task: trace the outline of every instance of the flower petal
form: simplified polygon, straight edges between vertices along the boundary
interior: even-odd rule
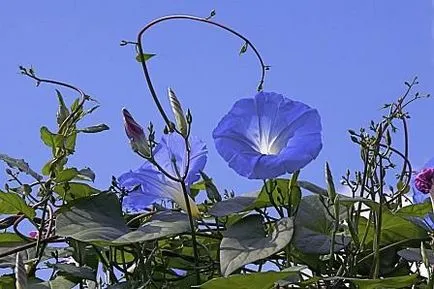
[[[302,103],[288,99],[279,94],[260,92],[252,99],[242,99],[236,102],[230,111],[220,122],[213,132],[216,148],[219,153],[237,173],[252,179],[274,178],[287,172],[293,172],[305,166],[318,155],[322,147],[321,138],[321,125],[319,115],[317,111]]]
[[[186,159],[187,156],[185,146],[185,140],[179,134],[173,133],[168,135],[163,136],[161,141],[157,147],[156,146],[154,157],[158,164],[164,168],[167,172],[173,176],[177,176],[177,171],[182,175],[184,174],[186,165],[187,164]],[[189,169],[186,180],[187,187],[200,178],[199,171],[204,169],[207,158],[207,151],[205,143],[196,138],[192,137],[190,139],[190,160]],[[174,160],[177,163],[175,168]]]
[[[413,194],[412,198],[414,203],[421,203],[425,201],[430,195],[425,192],[422,192],[417,189],[415,185],[415,177],[413,177],[412,184],[412,188]],[[420,171],[421,172],[425,169],[430,168],[434,168],[434,158],[432,158],[426,162],[423,167]]]

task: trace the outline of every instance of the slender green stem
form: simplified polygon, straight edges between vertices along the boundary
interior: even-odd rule
[[[210,19],[197,17],[189,15],[169,15],[156,19],[144,26],[138,34],[136,43],[139,54],[143,56],[144,52],[142,42],[142,38],[144,33],[150,28],[155,25],[161,22],[173,20],[184,20],[195,21],[205,23],[216,26],[233,34],[240,38],[248,44],[251,48],[255,54],[259,61],[261,66],[261,77],[259,85],[257,90],[262,90],[263,85],[265,77],[265,73],[268,68],[265,64],[260,55],[258,51],[251,41],[244,36],[236,31],[224,25],[211,21]],[[146,82],[153,99],[160,113],[166,124],[169,128],[172,127],[172,123],[169,119],[160,102],[157,95],[151,80],[148,68],[145,61],[141,61],[142,70],[143,70]]]

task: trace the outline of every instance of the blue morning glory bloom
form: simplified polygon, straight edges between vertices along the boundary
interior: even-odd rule
[[[136,211],[140,211],[151,204],[158,199],[165,198],[170,199],[177,203],[182,210],[187,211],[186,205],[182,189],[181,184],[170,179],[162,173],[152,164],[147,160],[143,165],[136,170],[122,174],[118,179],[121,186],[130,189],[138,186],[139,187],[124,198],[124,206],[127,210]],[[177,170],[182,176],[185,171],[186,163],[186,152],[184,139],[178,134],[173,133],[168,135],[163,136],[161,141],[154,150],[153,154],[156,161],[166,172],[173,176],[177,176]],[[190,138],[190,143],[191,149],[189,170],[185,181],[187,188],[194,182],[200,178],[199,171],[203,170],[207,159],[207,150],[205,144],[201,141],[195,138]],[[194,216],[199,216],[199,211],[194,201],[190,198],[190,207]]]
[[[214,130],[213,135],[217,151],[237,173],[250,179],[261,179],[274,178],[284,174],[294,172],[304,167],[318,155],[322,147],[320,117],[317,111],[303,103],[289,99],[277,93],[260,92],[253,98],[248,98],[237,101],[227,115],[225,115]]]

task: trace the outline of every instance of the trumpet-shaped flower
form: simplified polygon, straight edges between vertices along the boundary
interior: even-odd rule
[[[128,194],[124,199],[124,207],[133,211],[140,211],[151,204],[158,199],[164,198],[173,200],[182,210],[187,211],[187,207],[184,196],[181,183],[173,180],[162,173],[157,167],[147,160],[144,164],[136,170],[122,174],[118,179],[120,185],[128,189],[137,188]],[[177,178],[184,175],[187,164],[187,155],[184,138],[177,134],[170,134],[163,137],[161,141],[154,150],[153,155],[156,162],[165,172]],[[189,186],[200,178],[200,171],[204,168],[207,157],[207,152],[205,144],[201,141],[191,137],[190,148],[190,158],[188,171],[186,175],[185,184],[188,190]],[[193,216],[198,216],[199,212],[197,206],[193,200],[189,196],[189,202]]]
[[[227,115],[223,117],[213,132],[216,148],[219,153],[237,173],[250,179],[259,179],[274,178],[287,173],[291,173],[304,167],[318,155],[322,147],[320,117],[317,111],[303,103],[291,100],[277,93],[260,92],[253,98],[242,99],[236,102]]]

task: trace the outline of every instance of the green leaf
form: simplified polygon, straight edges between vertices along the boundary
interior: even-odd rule
[[[107,243],[127,234],[129,230],[122,216],[122,212],[118,198],[113,193],[101,193],[97,195],[81,199],[72,204],[68,207],[60,209],[56,221],[56,231],[59,236],[72,238],[84,242]]]
[[[217,188],[214,184],[211,178],[210,178],[202,171],[200,171],[200,173],[205,185],[205,189],[207,194],[208,199],[213,202],[218,202],[222,201],[221,195],[220,194]]]
[[[105,124],[100,124],[96,125],[88,127],[81,129],[78,130],[78,132],[89,133],[98,133],[107,130],[109,130],[109,127]]]
[[[333,207],[324,203],[318,195],[312,195],[302,198],[295,223],[295,227],[294,244],[301,252],[309,254],[329,254],[332,242],[332,234],[334,226],[334,220],[332,216]],[[350,242],[350,238],[343,235],[335,235],[334,246],[334,251],[338,251],[344,248]],[[342,207],[341,214],[343,215],[346,210]],[[340,217],[340,219],[344,219],[344,217]]]
[[[12,168],[16,168],[20,171],[25,173],[31,176],[37,180],[42,180],[43,178],[42,176],[38,174],[29,167],[28,163],[27,163],[22,159],[17,159],[7,156],[9,155],[4,154],[0,154],[0,160],[4,161],[8,166]]]
[[[25,201],[22,198],[22,197],[17,194],[13,193],[7,193],[0,191],[0,214],[15,214],[22,213],[27,217],[30,219],[34,218],[36,214],[34,209],[27,205]]]
[[[247,51],[248,47],[248,43],[246,41],[241,48],[239,52],[239,55],[243,54]]]
[[[2,247],[20,244],[26,242],[26,240],[24,240],[18,235],[14,233],[4,232],[5,233],[0,233],[0,247]]]
[[[67,107],[59,90],[56,89],[56,93],[58,98],[58,103],[59,103],[56,117],[58,126],[60,127],[60,126],[63,122],[69,115],[69,111]]]
[[[56,176],[55,181],[59,183],[60,182],[66,182],[71,180],[75,178],[78,174],[78,170],[75,168],[70,168],[59,172]]]
[[[145,53],[143,54],[139,54],[136,56],[136,60],[139,62],[145,62],[149,60],[151,58],[157,54],[149,54]]]
[[[276,222],[273,232],[267,236],[262,221],[261,215],[248,215],[230,227],[222,234],[224,236],[220,245],[220,265],[223,276],[227,276],[237,269],[245,265],[272,255],[280,251],[291,241],[293,234],[293,218],[283,218]]]
[[[334,184],[332,175],[328,162],[326,162],[325,170],[325,174],[327,186],[327,190],[329,198],[333,202],[336,196],[336,192]]]
[[[5,275],[0,277],[0,288],[5,289],[15,289],[15,278],[11,275]]]
[[[423,217],[427,214],[432,212],[432,204],[430,198],[428,198],[427,201],[417,204],[415,204],[403,207],[396,212],[396,215],[403,217]]]
[[[43,126],[40,130],[41,139],[45,145],[49,146],[50,147],[56,147],[55,142],[55,140],[56,134],[52,133],[47,127]]]
[[[60,271],[60,275],[68,277],[74,277],[78,279],[77,282],[81,279],[86,279],[96,281],[96,271],[88,267],[83,266],[79,267],[76,266],[71,264],[63,264],[57,263],[59,264],[52,264],[48,266],[51,267],[56,270]]]
[[[82,179],[94,182],[95,180],[96,175],[95,174],[90,168],[86,167],[87,168],[81,169],[78,173],[78,177]]]
[[[298,181],[299,188],[300,187],[312,193],[320,195],[327,196],[328,194],[327,190],[316,185],[308,181]]]
[[[383,208],[380,243],[382,246],[390,244],[408,239],[409,240],[424,239],[428,237],[426,231],[410,221],[402,217],[395,215],[391,212]],[[365,243],[367,247],[372,243],[375,233],[373,224],[369,225],[369,229]],[[366,230],[367,218],[360,218],[359,225],[359,236],[363,236]]]
[[[199,286],[196,288],[209,289],[234,288],[241,289],[263,289],[274,288],[274,284],[278,281],[292,276],[296,276],[298,271],[303,267],[297,266],[295,271],[269,272],[264,272],[248,274],[243,274],[245,275],[238,274],[227,277],[214,278]]]
[[[93,194],[99,193],[100,191],[88,185],[83,183],[73,182],[68,182],[66,183],[58,184],[53,187],[53,191],[57,193],[61,198],[67,201],[75,200],[78,199],[90,196]]]
[[[231,198],[217,203],[212,206],[208,211],[208,213],[216,217],[220,217],[227,216],[231,214],[241,212],[247,210],[254,205],[257,198],[248,196],[239,196],[237,197]]]
[[[77,134],[76,132],[72,132],[67,138],[66,136],[65,145],[65,149],[69,151],[70,154],[73,154],[75,150],[76,140]]]
[[[379,279],[367,279],[347,278],[344,279],[351,281],[353,284],[357,285],[359,289],[374,289],[397,288],[405,288],[410,286],[414,284],[417,280],[417,274],[401,276]]]
[[[115,240],[113,240],[113,244],[125,244],[148,241],[159,239],[169,236],[176,235],[190,231],[190,227],[189,222],[188,215],[179,212],[173,211],[163,211],[157,213],[153,215],[149,222],[146,223],[135,231],[134,231],[122,236]]]

